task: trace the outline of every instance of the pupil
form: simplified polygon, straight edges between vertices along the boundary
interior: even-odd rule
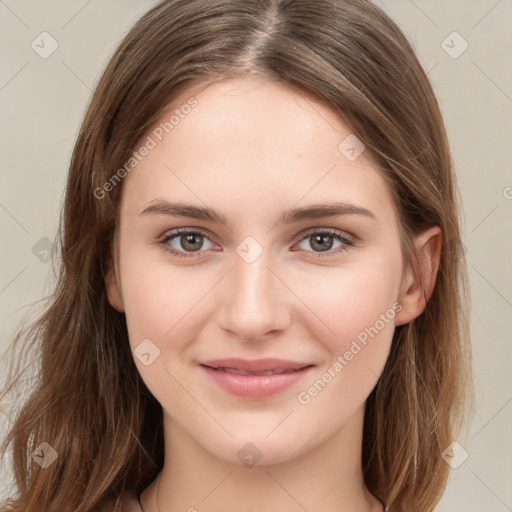
[[[182,242],[185,241],[185,247],[183,248],[186,248],[186,244],[190,243],[193,247],[190,249],[199,249],[201,245],[201,243],[200,236],[197,236],[193,234],[187,234],[182,236]],[[195,244],[194,240],[196,240]]]
[[[314,237],[314,241],[313,245],[317,244],[318,242],[319,246],[319,249],[323,251],[328,250],[332,247],[332,237],[329,235],[317,235]],[[326,241],[325,240],[326,238],[331,239],[331,243],[329,244],[323,243],[322,240]]]

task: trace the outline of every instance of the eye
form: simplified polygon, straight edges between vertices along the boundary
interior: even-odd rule
[[[196,230],[186,229],[176,229],[166,235],[159,243],[163,245],[165,250],[179,257],[196,257],[196,254],[203,252],[200,250],[203,245],[205,240],[209,240],[206,234]]]
[[[314,250],[312,251],[305,249],[307,252],[314,252],[320,257],[330,256],[347,251],[349,247],[354,245],[354,242],[340,232],[329,229],[324,229],[320,230],[311,230],[304,235],[303,236],[300,243],[303,244],[305,241]],[[334,243],[333,239],[337,241],[341,244],[331,251]]]
[[[202,249],[204,242],[208,241],[213,245],[206,234],[196,229],[189,229],[179,228],[165,235],[159,242],[164,248],[168,252],[179,257],[198,257],[203,251],[209,248]],[[316,253],[318,257],[332,256],[347,251],[349,247],[354,245],[353,241],[336,230],[326,229],[315,229],[303,234],[299,245],[304,243],[309,240],[308,244],[314,251],[302,248],[303,251]],[[335,241],[339,242],[339,245],[332,250]]]

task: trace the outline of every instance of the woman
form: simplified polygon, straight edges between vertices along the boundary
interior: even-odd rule
[[[20,411],[4,443],[4,452],[11,443],[18,495],[11,503],[12,510],[127,510],[151,512],[170,510],[301,510],[331,512],[432,511],[445,489],[449,468],[440,455],[458,435],[471,392],[466,271],[461,245],[456,181],[443,122],[433,91],[409,43],[395,23],[371,2],[356,0],[173,0],[161,2],[140,19],[115,52],[93,94],[72,156],[60,231],[61,265],[58,283],[48,309],[31,330],[17,337],[41,350],[38,385]]]

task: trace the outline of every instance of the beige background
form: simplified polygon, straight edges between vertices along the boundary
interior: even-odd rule
[[[472,324],[477,410],[466,436],[457,440],[470,456],[452,474],[449,486],[437,512],[503,512],[512,510],[512,380],[510,374],[512,358],[512,180],[510,140],[512,133],[512,73],[510,54],[512,46],[512,0],[435,0],[383,0],[379,2],[402,27],[416,49],[432,81],[444,114],[465,207],[464,233],[473,297]],[[156,2],[147,0],[0,0],[1,63],[0,78],[1,137],[0,226],[2,245],[0,275],[0,350],[4,350],[17,323],[30,305],[47,294],[51,285],[50,263],[44,261],[50,243],[54,239],[70,154],[90,92],[113,49],[136,19]],[[58,42],[58,49],[45,60],[30,45],[45,30]],[[452,58],[445,49],[454,55],[464,48],[464,39],[469,46],[458,58]],[[5,403],[0,418],[5,424],[9,408]],[[6,484],[9,476],[4,472],[0,484]]]

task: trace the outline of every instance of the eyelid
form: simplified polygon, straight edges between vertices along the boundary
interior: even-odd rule
[[[302,232],[299,236],[299,240],[301,241],[315,233],[326,233],[330,234],[334,236],[338,236],[343,239],[347,242],[355,243],[356,237],[342,230],[334,228],[320,227],[312,227],[314,228],[309,228]]]

